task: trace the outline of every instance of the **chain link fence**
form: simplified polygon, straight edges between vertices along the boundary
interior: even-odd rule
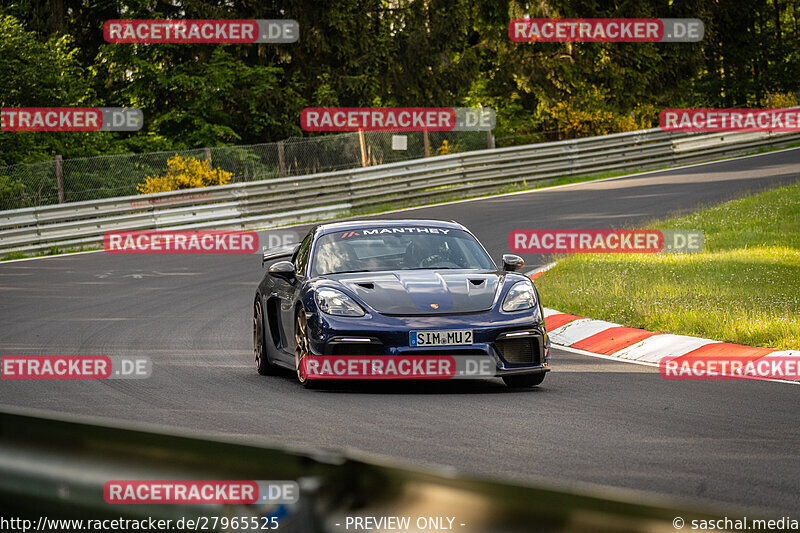
[[[246,182],[287,176],[302,175],[423,158],[426,154],[424,132],[355,132],[307,138],[293,138],[275,143],[150,153],[100,156],[0,167],[0,210],[21,208],[138,194],[137,187],[146,177],[166,174],[168,160],[177,154],[185,158],[209,159],[212,166],[233,173],[232,182]],[[468,132],[428,132],[428,153],[432,156],[484,149],[492,143],[486,131]]]

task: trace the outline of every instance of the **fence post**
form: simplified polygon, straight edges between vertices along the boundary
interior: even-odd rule
[[[60,204],[65,202],[64,188],[63,177],[63,161],[61,155],[55,155],[55,161],[56,173],[58,192],[58,200]]]
[[[362,163],[362,167],[368,167],[367,161],[366,146],[364,134],[363,130],[359,129],[358,131]]]
[[[213,168],[212,164],[212,160],[210,148],[204,148],[205,154],[206,161],[208,162],[210,168]]]
[[[487,130],[487,148],[490,149],[494,149],[495,147],[495,138],[492,131],[491,130]]]
[[[285,161],[284,144],[283,140],[277,142],[278,157],[279,169],[279,177],[284,177],[286,174]]]
[[[430,157],[430,147],[428,134],[428,130],[426,128],[424,131],[423,129],[424,151],[424,157]]]

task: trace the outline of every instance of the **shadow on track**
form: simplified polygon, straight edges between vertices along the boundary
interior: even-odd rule
[[[295,381],[299,392],[310,394],[319,393],[348,393],[378,395],[394,394],[401,395],[478,394],[503,394],[542,393],[546,392],[547,378],[541,386],[530,388],[512,389],[507,386],[498,378],[494,378],[470,380],[463,379],[455,380],[442,380],[436,379],[414,380],[326,380],[325,384],[318,389],[306,390],[297,382],[294,373],[285,370],[278,375],[268,378],[290,381]]]

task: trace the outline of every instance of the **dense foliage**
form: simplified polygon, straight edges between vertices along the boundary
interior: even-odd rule
[[[176,0],[168,3],[152,0],[19,0],[0,6],[0,104],[4,107],[55,105],[137,106],[145,111],[146,127],[139,133],[0,134],[0,165],[45,160],[57,153],[67,158],[98,154],[138,152],[259,143],[306,135],[299,127],[299,112],[307,106],[491,106],[498,111],[497,137],[524,136],[532,139],[577,136],[650,126],[662,107],[695,106],[731,107],[771,105],[772,95],[796,92],[800,84],[800,0],[688,0],[644,1],[546,0],[532,4],[521,0]],[[701,43],[514,43],[506,35],[509,19],[525,17],[631,17],[702,18],[707,28]],[[212,45],[206,44],[105,44],[103,22],[116,18],[178,18],[297,19],[302,32],[295,44]]]

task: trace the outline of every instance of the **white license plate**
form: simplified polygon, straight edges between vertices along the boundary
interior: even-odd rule
[[[443,330],[439,331],[428,331],[410,332],[410,346],[439,346],[462,345],[469,345],[473,344],[473,334],[472,330]]]

